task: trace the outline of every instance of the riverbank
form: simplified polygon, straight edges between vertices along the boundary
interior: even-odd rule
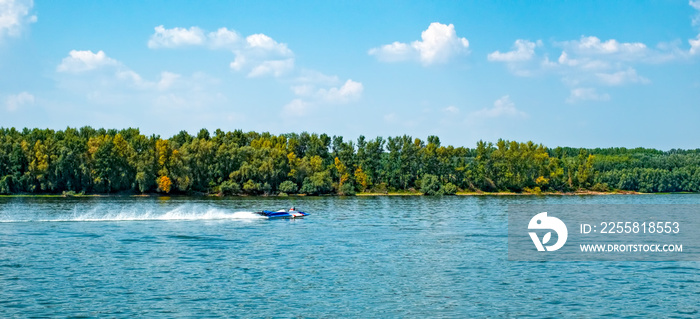
[[[125,194],[77,194],[73,195],[59,194],[18,194],[0,195],[0,198],[76,198],[85,197],[89,198],[100,197],[257,197],[253,195],[230,195],[208,194],[201,193],[195,194],[161,194],[157,193],[135,194]],[[644,193],[632,191],[621,191],[599,192],[585,190],[587,191],[565,192],[520,193],[512,192],[458,192],[453,195],[442,195],[445,196],[578,196],[601,195],[648,195],[687,194],[694,194],[689,192],[671,193]],[[383,193],[367,192],[347,196],[358,196],[362,197],[373,196],[425,196],[420,192],[387,192]],[[306,197],[311,195],[299,194],[292,194],[288,195],[260,195],[260,197]],[[320,195],[325,197],[342,196],[340,195],[330,194],[328,195]]]
[[[549,192],[533,193],[523,192],[519,193],[513,192],[458,192],[453,195],[443,195],[446,196],[561,196],[584,195],[618,195],[622,194],[626,195],[649,194],[669,194],[667,193],[643,193],[631,191],[613,191],[607,192],[585,191],[577,191],[575,192]],[[356,196],[423,196],[424,194],[420,192],[389,192],[385,193],[357,193]]]

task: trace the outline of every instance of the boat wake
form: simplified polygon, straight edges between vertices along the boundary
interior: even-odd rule
[[[239,211],[231,212],[224,209],[210,207],[192,206],[184,205],[168,211],[156,211],[152,209],[136,209],[113,211],[107,210],[103,207],[96,207],[86,212],[75,211],[65,214],[58,213],[54,214],[29,214],[35,216],[27,216],[27,214],[14,213],[10,214],[6,212],[0,215],[0,223],[25,222],[97,222],[120,221],[177,221],[200,220],[244,220],[267,219],[267,217],[258,215],[251,211]]]

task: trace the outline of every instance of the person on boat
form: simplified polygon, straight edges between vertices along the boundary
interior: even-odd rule
[[[296,207],[291,207],[289,211],[291,212],[292,211],[296,211],[295,208]]]

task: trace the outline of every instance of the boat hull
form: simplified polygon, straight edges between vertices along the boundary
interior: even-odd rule
[[[307,213],[299,211],[270,211],[264,210],[260,212],[256,212],[256,214],[267,217],[269,219],[289,219],[302,218],[309,215]]]

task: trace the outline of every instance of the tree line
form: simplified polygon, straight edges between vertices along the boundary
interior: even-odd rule
[[[500,140],[495,143],[478,141],[475,148],[443,146],[437,136],[429,136],[425,141],[405,135],[395,137],[367,139],[362,135],[355,141],[325,134],[295,133],[276,135],[265,133],[217,130],[212,134],[204,128],[195,135],[183,131],[167,140],[155,135],[145,136],[138,129],[130,128],[121,130],[85,127],[61,130],[0,128],[0,194],[131,193],[254,195],[297,194],[317,195],[328,194],[352,195],[358,192],[380,193],[414,191],[429,195],[452,194],[459,192],[568,192],[584,190],[603,191],[620,190],[646,192],[700,192],[700,149],[663,151],[643,148],[548,148],[540,144]]]

